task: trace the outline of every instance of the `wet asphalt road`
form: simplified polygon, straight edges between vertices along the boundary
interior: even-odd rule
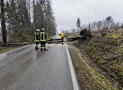
[[[17,50],[12,52],[1,54],[0,55],[0,90],[73,90],[73,88],[70,71],[69,68],[68,59],[65,45],[57,45],[53,44],[55,45],[48,45],[48,51],[44,52],[40,52],[40,50],[35,51],[34,47],[35,46],[31,45],[22,49]]]

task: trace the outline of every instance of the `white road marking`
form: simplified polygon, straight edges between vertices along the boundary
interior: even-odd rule
[[[73,89],[76,90],[80,90],[78,84],[77,78],[76,77],[75,72],[72,61],[70,55],[69,51],[68,50],[67,43],[66,45],[66,49],[68,57],[69,65],[71,76],[73,85]]]
[[[78,84],[77,78],[76,77],[75,72],[72,61],[70,55],[69,51],[68,50],[67,44],[65,44],[68,57],[69,65],[71,75],[73,87],[73,90],[80,90]],[[3,54],[10,53],[21,49],[31,46],[35,46],[33,45],[28,45],[21,47],[11,51],[5,53]]]

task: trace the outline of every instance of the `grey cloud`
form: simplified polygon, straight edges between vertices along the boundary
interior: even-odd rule
[[[113,17],[115,21],[119,21],[122,22],[123,20],[123,13],[122,11],[123,7],[122,2],[123,4],[123,0],[52,0],[53,2],[53,11],[54,9],[57,25],[57,26],[59,30],[59,32],[61,28],[66,29],[75,28],[76,26],[76,21],[77,17],[80,17],[82,24],[86,24],[90,22],[101,20],[110,15],[111,16]]]

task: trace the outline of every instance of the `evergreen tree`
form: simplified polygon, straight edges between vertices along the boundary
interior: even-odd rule
[[[32,2],[30,1],[32,0],[8,0],[6,4],[6,10],[7,16],[6,14],[7,20],[7,28],[9,32],[9,35],[11,39],[9,40],[13,40],[15,42],[20,42],[29,41],[33,40],[33,37],[32,37],[36,28],[42,29],[41,28],[42,26],[46,28],[46,31],[49,35],[50,36],[54,35],[56,31],[56,27],[55,20],[54,18],[52,9],[50,0],[33,0],[33,11],[31,11],[32,8],[30,7]],[[33,22],[31,22],[32,18],[33,18]],[[33,17],[31,17],[32,13],[33,15]]]
[[[10,33],[11,31],[12,39],[13,40],[16,42],[17,41],[26,41],[29,37],[30,28],[29,28],[31,24],[30,17],[27,6],[27,4],[26,0],[9,0],[11,1],[7,2],[7,17],[8,29]]]
[[[52,9],[50,0],[43,0],[35,1],[33,0],[33,6],[34,10],[33,8],[34,12],[34,22],[33,23],[35,27],[35,30],[37,28],[41,29],[42,26],[46,28],[45,29],[48,35],[50,36],[54,35],[56,31],[56,27],[55,20],[54,18]]]
[[[79,17],[77,20],[77,23],[76,24],[78,29],[82,28],[81,27],[81,22]]]

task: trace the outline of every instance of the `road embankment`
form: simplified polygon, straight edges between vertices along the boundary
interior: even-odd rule
[[[86,58],[84,54],[82,54],[82,52],[77,48],[73,46],[69,46],[70,55],[71,55],[75,69],[77,73],[79,83],[82,90],[84,89],[85,90],[118,90],[113,84],[113,83],[108,80],[105,76],[106,75],[104,75],[97,70],[94,66],[93,67],[87,58]]]

